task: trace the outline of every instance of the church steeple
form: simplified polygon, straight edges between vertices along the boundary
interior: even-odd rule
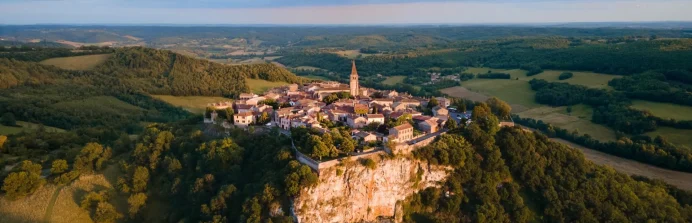
[[[355,97],[356,96],[360,95],[359,88],[359,79],[356,67],[355,60],[352,60],[352,70],[350,76],[350,80],[349,84],[350,90],[350,94]]]
[[[358,75],[356,67],[355,60],[352,60],[352,69],[351,73],[352,77],[353,75],[357,76]]]

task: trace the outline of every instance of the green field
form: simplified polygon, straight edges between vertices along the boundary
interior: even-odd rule
[[[394,85],[399,83],[403,83],[403,82],[406,77],[407,76],[390,76],[386,78],[387,79],[383,81],[382,84],[390,85]]]
[[[670,142],[674,144],[687,146],[688,148],[692,148],[692,130],[680,129],[673,128],[667,127],[658,127],[656,131],[646,133],[646,135],[653,137],[660,135],[667,139]]]
[[[317,70],[321,70],[321,68],[309,66],[297,66],[299,67],[295,67],[294,69],[299,70],[308,70],[312,71]]]
[[[172,105],[176,106],[181,107],[193,113],[200,114],[204,113],[206,108],[209,103],[215,103],[220,102],[231,101],[232,99],[221,97],[199,96],[182,96],[160,95],[151,95],[155,98],[166,102]]]
[[[19,125],[19,127],[10,126],[6,126],[0,125],[0,135],[5,135],[16,134],[25,131],[33,131],[39,129],[41,125],[34,123],[27,122],[17,121],[17,125]],[[45,130],[49,132],[64,132],[65,130],[58,128],[46,126],[44,126]]]
[[[285,82],[272,82],[260,79],[246,79],[246,82],[250,89],[253,93],[260,94],[265,92],[269,89],[276,87],[285,86],[289,84]]]
[[[106,61],[112,54],[96,54],[98,55],[93,55],[77,56],[69,57],[53,58],[45,60],[39,63],[46,65],[51,65],[70,70],[90,70]]]
[[[651,112],[655,116],[662,118],[668,119],[683,120],[692,120],[692,107],[688,106],[672,104],[668,103],[663,103],[640,100],[634,100],[631,107],[640,110],[645,110]]]
[[[579,105],[572,106],[572,113],[568,115],[566,106],[556,107],[552,107],[544,106],[517,113],[520,117],[536,119],[570,131],[577,131],[581,134],[590,134],[592,137],[601,141],[613,141],[616,139],[615,132],[608,127],[594,123],[590,121],[594,110],[589,106],[581,104]]]
[[[553,82],[560,82],[572,84],[576,85],[580,85],[592,88],[612,89],[612,87],[608,86],[608,82],[613,79],[621,77],[622,76],[616,75],[602,74],[598,73],[588,72],[563,71],[559,70],[547,70],[542,73],[525,78],[529,80],[534,78],[541,79]],[[558,80],[559,75],[564,72],[570,72],[574,74],[574,77],[564,80]]]

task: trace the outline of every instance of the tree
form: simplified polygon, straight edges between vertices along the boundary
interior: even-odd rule
[[[434,98],[432,98],[428,101],[427,108],[431,109],[439,105],[439,103],[437,99],[433,97]]]
[[[42,186],[45,182],[45,180],[41,178],[39,174],[34,173],[25,171],[11,173],[4,179],[3,184],[2,190],[6,192],[6,197],[11,200],[22,198],[28,195],[32,194]]]
[[[506,119],[510,117],[511,113],[511,106],[505,102],[501,100],[496,97],[493,97],[486,100],[487,105],[492,109],[490,110],[500,118]]]
[[[353,153],[355,149],[355,145],[352,138],[344,138],[342,142],[339,146],[341,151],[342,151],[347,154]]]
[[[472,121],[479,126],[482,130],[486,132],[490,135],[494,135],[499,129],[499,121],[496,116],[492,114],[490,107],[484,103],[478,103],[474,108],[472,116]]]
[[[265,124],[269,122],[270,120],[270,118],[267,112],[263,112],[260,116],[257,121],[257,124]]]
[[[0,119],[0,124],[7,126],[17,126],[16,121],[14,114],[7,112],[9,113],[4,113]]]
[[[3,135],[0,135],[0,152],[4,151],[3,150],[3,147],[4,145],[7,141],[7,136]]]
[[[455,130],[457,127],[457,123],[455,119],[453,118],[451,118],[446,122],[445,127],[450,130]]]
[[[316,135],[310,135],[307,141],[307,143],[306,147],[310,152],[310,156],[318,159],[319,160],[330,155],[330,152],[328,147],[322,142],[321,137],[320,137]]]
[[[52,174],[59,174],[63,173],[69,168],[68,165],[67,161],[62,159],[59,159],[52,162],[51,171]]]
[[[571,114],[573,110],[572,106],[567,106],[566,111],[568,114]]]
[[[209,119],[211,118],[211,114],[216,110],[212,107],[206,107],[205,112],[205,116],[208,120]]]
[[[338,98],[337,94],[331,94],[329,95],[325,97],[324,97],[322,101],[328,105],[333,103],[338,100],[339,100],[339,96]]]
[[[94,220],[95,222],[104,223],[112,223],[116,222],[123,217],[123,215],[117,212],[116,208],[114,206],[107,202],[99,202],[97,206],[96,211],[94,215]]]
[[[135,217],[144,206],[146,204],[147,198],[146,194],[142,193],[138,193],[130,196],[127,201],[129,205],[128,213],[129,213],[130,218],[135,218]]]
[[[146,190],[149,179],[149,172],[147,168],[142,166],[137,166],[135,169],[133,176],[132,183],[132,191],[136,193],[138,192],[142,192]]]

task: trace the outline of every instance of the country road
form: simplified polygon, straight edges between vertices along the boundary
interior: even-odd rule
[[[561,139],[551,138],[554,141],[559,142],[574,148],[578,149],[584,153],[585,158],[599,165],[605,165],[611,167],[617,171],[630,175],[638,175],[647,177],[653,179],[659,179],[664,181],[681,189],[692,191],[692,173],[688,173],[677,171],[669,170],[631,160],[615,156],[605,153],[587,148]]]

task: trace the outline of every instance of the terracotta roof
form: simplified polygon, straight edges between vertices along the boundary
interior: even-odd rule
[[[237,109],[250,109],[254,106],[253,105],[239,104],[236,105]]]
[[[392,102],[395,100],[388,98],[376,98],[371,100],[374,102]]]
[[[437,121],[438,120],[433,119],[430,119],[426,120],[422,123],[425,123],[431,126],[434,126],[438,124]]]
[[[251,112],[245,112],[236,114],[234,115],[236,116],[244,117],[253,116],[253,113]]]
[[[406,123],[407,124],[404,124],[394,127],[393,128],[399,131],[404,130],[411,128],[413,128],[410,124]]]
[[[355,134],[355,135],[361,138],[364,138],[368,136],[373,135],[371,133],[363,131],[361,131],[356,133]]]
[[[433,117],[427,116],[421,116],[423,115],[419,116],[412,117],[413,120],[420,121],[425,121],[430,119]]]
[[[373,118],[384,118],[384,115],[380,114],[368,114],[366,115],[368,119]]]

